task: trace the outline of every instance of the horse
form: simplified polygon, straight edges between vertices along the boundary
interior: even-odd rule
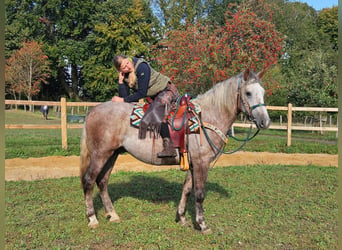
[[[46,105],[44,105],[40,107],[40,111],[42,114],[44,119],[47,120],[48,119],[49,107]]]
[[[150,137],[143,139],[138,139],[138,129],[130,126],[130,117],[134,104],[130,103],[118,103],[109,101],[97,105],[88,113],[83,127],[80,146],[80,177],[85,199],[86,213],[89,228],[95,228],[99,226],[94,208],[92,194],[95,183],[97,184],[106,215],[110,222],[119,222],[120,218],[114,208],[107,190],[109,177],[119,154],[127,152],[142,162],[155,165],[175,165],[180,163],[180,155],[168,158],[158,158],[154,148],[162,148],[162,139]],[[193,99],[193,102],[199,105],[201,109],[201,118],[203,122],[211,124],[221,131],[226,134],[241,111],[254,123],[258,129],[267,129],[271,122],[264,101],[264,90],[260,82],[266,70],[256,73],[248,68],[239,74],[216,84],[209,90]],[[208,130],[206,132],[210,140],[204,140],[200,138],[200,134],[194,133],[188,135],[188,155],[190,168],[187,170],[180,201],[177,209],[176,220],[181,225],[187,224],[185,207],[188,197],[194,188],[195,204],[195,228],[204,233],[210,233],[211,229],[206,224],[204,216],[203,205],[205,197],[205,184],[207,179],[210,163],[218,158],[222,151],[217,150],[225,144],[216,131]]]

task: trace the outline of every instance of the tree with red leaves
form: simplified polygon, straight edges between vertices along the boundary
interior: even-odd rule
[[[41,83],[47,83],[47,80],[50,76],[51,72],[49,66],[48,58],[42,50],[42,45],[35,41],[31,41],[22,43],[22,48],[12,53],[11,57],[7,60],[6,65],[5,73],[6,85],[6,89],[12,93],[16,93],[19,97],[23,94],[27,97],[27,100],[31,101],[33,96],[39,93],[41,85]],[[31,106],[30,109],[31,112]]]
[[[262,1],[256,1],[257,5],[252,6],[246,5],[241,5],[236,8],[234,12],[227,12],[225,25],[216,27],[212,27],[199,21],[195,24],[187,23],[184,30],[173,30],[167,34],[167,38],[158,44],[154,55],[156,60],[160,65],[163,73],[169,76],[176,83],[178,88],[183,92],[189,91],[193,94],[202,93],[213,86],[217,82],[224,80],[236,74],[249,67],[255,71],[259,71],[272,65],[276,64],[281,52],[283,44],[283,38],[281,34],[275,30],[275,26],[271,23],[272,12],[268,5]],[[260,17],[261,10],[264,15]],[[232,9],[231,5],[228,9]]]

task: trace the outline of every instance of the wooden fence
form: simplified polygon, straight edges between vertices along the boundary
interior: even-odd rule
[[[67,141],[67,129],[82,128],[84,124],[67,124],[67,107],[90,107],[95,106],[99,104],[99,102],[67,102],[65,98],[61,98],[61,102],[41,101],[27,101],[5,100],[5,105],[36,105],[43,106],[41,105],[55,106],[60,107],[61,115],[61,124],[59,125],[26,124],[5,124],[5,129],[61,129],[62,143],[62,148],[66,150],[68,146]],[[319,119],[319,126],[302,126],[294,125],[292,121],[293,116],[293,112],[299,111],[312,112],[338,112],[338,108],[327,108],[305,107],[293,107],[290,102],[287,107],[273,106],[267,106],[267,110],[283,111],[287,111],[287,120],[286,125],[279,124],[281,125],[273,125],[272,123],[269,129],[283,130],[287,130],[287,145],[291,147],[291,138],[293,130],[314,131],[331,131],[338,132],[338,126],[333,126],[327,127],[322,125],[322,119]],[[250,127],[250,124],[235,122],[232,128],[236,127],[240,127],[245,128]]]

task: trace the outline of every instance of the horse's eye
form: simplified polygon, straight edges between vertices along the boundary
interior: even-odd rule
[[[251,95],[251,92],[247,91],[246,94],[247,97],[251,97],[252,93]]]

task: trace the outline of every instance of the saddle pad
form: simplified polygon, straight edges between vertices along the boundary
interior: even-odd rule
[[[135,127],[139,127],[139,125],[144,114],[145,113],[143,108],[144,106],[144,104],[138,103],[136,103],[133,108],[132,113],[130,117],[130,122],[131,126]]]
[[[138,128],[140,124],[141,120],[144,115],[144,105],[146,104],[136,103],[133,108],[130,118],[130,122],[131,126]],[[200,124],[196,116],[194,116],[189,119],[189,128],[191,132],[195,132],[199,129],[200,125]],[[200,114],[201,110],[199,105],[192,102],[192,100],[189,101],[195,106],[194,111],[197,115],[197,116]],[[170,121],[173,118],[169,118]]]

